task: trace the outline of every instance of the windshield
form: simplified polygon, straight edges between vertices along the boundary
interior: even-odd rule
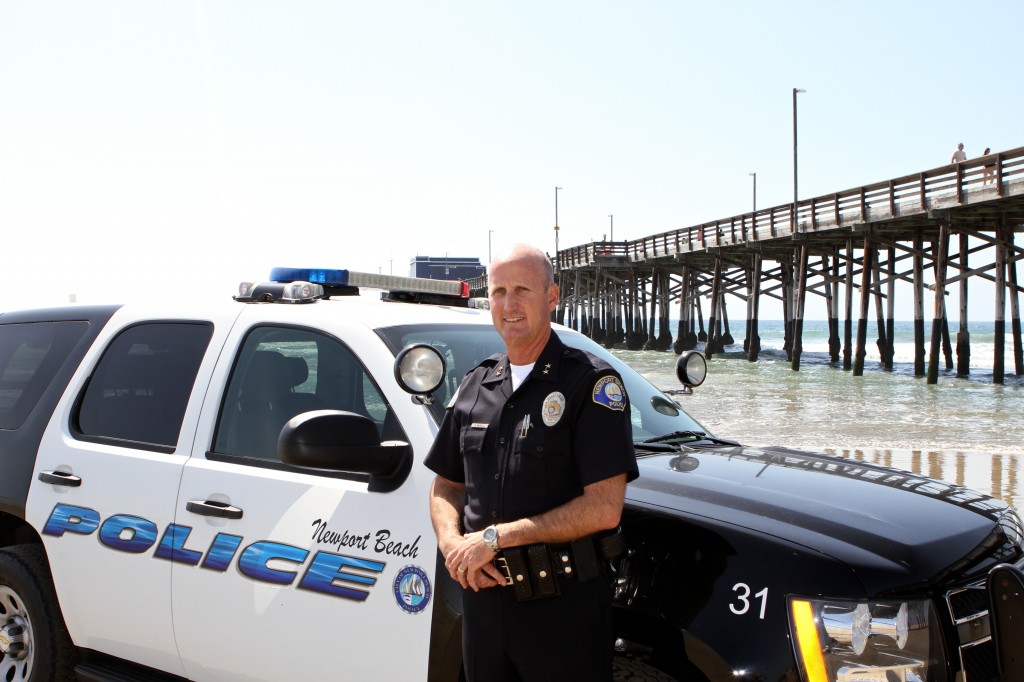
[[[437,349],[445,359],[447,367],[445,381],[434,394],[435,400],[429,407],[435,421],[440,422],[445,408],[465,375],[486,357],[504,350],[503,342],[493,327],[480,325],[409,325],[377,329],[377,332],[395,355],[408,344],[427,343]],[[587,351],[611,364],[622,376],[630,402],[633,439],[638,442],[654,437],[681,431],[708,431],[686,413],[671,399],[636,372],[586,336],[572,330],[554,329],[559,337],[566,345]]]

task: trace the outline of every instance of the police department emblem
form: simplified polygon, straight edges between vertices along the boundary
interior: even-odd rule
[[[611,376],[607,376],[598,380],[595,385],[593,391],[593,401],[616,411],[623,411],[625,407],[625,392],[621,383],[618,378]]]
[[[408,565],[399,570],[393,584],[393,593],[399,606],[408,613],[415,614],[422,612],[429,603],[432,593],[429,577],[419,566]]]
[[[563,414],[565,406],[565,396],[560,392],[551,392],[544,400],[542,408],[542,420],[546,426],[552,427],[557,424]]]

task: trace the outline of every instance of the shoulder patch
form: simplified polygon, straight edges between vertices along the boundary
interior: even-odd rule
[[[620,380],[614,376],[606,376],[601,378],[596,382],[592,392],[593,401],[615,411],[624,411],[626,400],[626,396],[624,388]]]

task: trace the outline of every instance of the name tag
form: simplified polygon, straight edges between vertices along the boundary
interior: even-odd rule
[[[487,429],[489,425],[488,423],[471,423],[470,428],[477,429]]]

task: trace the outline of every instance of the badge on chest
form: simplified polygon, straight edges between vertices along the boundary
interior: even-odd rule
[[[549,394],[544,400],[542,408],[542,420],[545,425],[549,427],[555,426],[559,421],[564,413],[565,405],[565,396],[560,392],[555,391]]]

